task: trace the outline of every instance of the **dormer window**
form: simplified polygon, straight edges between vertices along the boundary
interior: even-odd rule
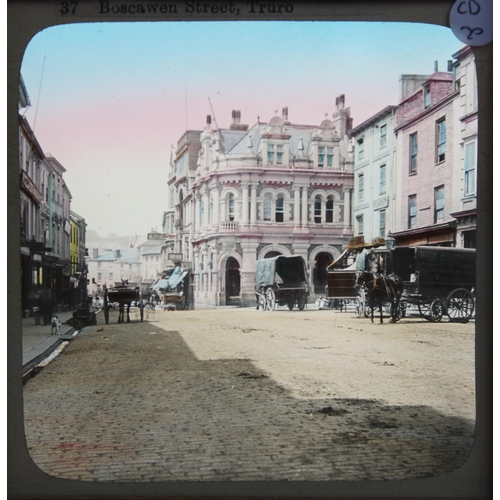
[[[276,163],[278,164],[282,164],[283,154],[283,146],[281,145],[276,145]]]
[[[424,108],[427,108],[431,106],[431,94],[430,85],[425,85],[424,88]]]
[[[324,167],[325,155],[325,147],[319,147],[318,152],[318,167],[320,168]]]
[[[268,144],[267,152],[268,158],[268,164],[271,165],[274,163],[274,145],[270,144]]]
[[[267,154],[268,164],[271,165],[276,164],[281,165],[283,162],[283,145],[279,144],[275,145],[276,144],[268,144],[267,149]]]
[[[331,147],[327,147],[327,166],[328,168],[332,168],[333,166],[333,148]]]

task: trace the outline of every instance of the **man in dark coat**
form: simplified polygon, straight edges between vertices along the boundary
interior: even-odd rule
[[[51,323],[53,312],[53,306],[54,308],[52,292],[46,285],[41,292],[41,305],[43,320],[44,325],[50,325]]]

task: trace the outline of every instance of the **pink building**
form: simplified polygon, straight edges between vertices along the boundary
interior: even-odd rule
[[[452,216],[454,191],[453,184],[455,163],[454,130],[455,125],[454,100],[457,95],[453,74],[437,72],[426,79],[418,78],[418,85],[410,85],[411,77],[406,77],[407,81],[402,84],[403,96],[396,114],[397,158],[397,171],[399,176],[397,184],[399,207],[395,230],[392,234],[398,246],[407,245],[433,245],[456,246],[456,219]],[[408,89],[412,92],[405,96],[404,92]]]
[[[317,125],[292,124],[288,118],[288,109],[284,108],[281,116],[275,116],[265,123],[259,121],[251,127],[241,123],[240,111],[234,110],[230,128],[222,129],[213,126],[209,116],[203,131],[188,131],[181,139],[173,157],[169,177],[169,208],[164,217],[164,233],[175,232],[174,251],[183,255],[184,266],[193,269],[195,302],[199,304],[216,305],[236,304],[255,305],[254,279],[257,259],[280,255],[301,255],[307,262],[311,294],[325,295],[326,266],[341,254],[352,234],[351,217],[351,193],[353,185],[353,162],[347,135],[352,125],[349,108],[344,108],[344,95],[336,100],[337,108],[331,119],[325,119]]]

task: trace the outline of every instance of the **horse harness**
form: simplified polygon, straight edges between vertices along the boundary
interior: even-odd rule
[[[374,286],[369,290],[372,292],[375,290],[380,288],[377,283],[378,278],[382,278],[384,282],[385,290],[385,291],[389,296],[389,289],[392,294],[395,298],[396,294],[393,284],[389,282],[389,286],[387,280],[386,275],[382,275],[378,277],[374,276],[374,278],[370,281],[365,284],[368,285],[374,282]]]

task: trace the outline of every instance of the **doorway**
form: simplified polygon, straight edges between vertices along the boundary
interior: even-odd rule
[[[238,261],[233,257],[229,257],[226,264],[226,305],[239,305],[240,301],[240,269]]]
[[[327,252],[321,252],[316,256],[315,267],[313,276],[314,294],[325,294],[325,289],[328,283],[328,277],[327,266],[334,260],[331,254]]]

